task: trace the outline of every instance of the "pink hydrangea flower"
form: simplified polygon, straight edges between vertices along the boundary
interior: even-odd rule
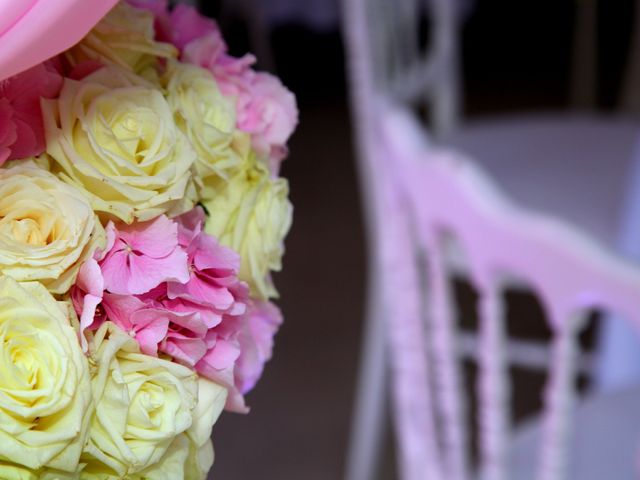
[[[267,73],[248,70],[240,77],[231,77],[229,82],[221,82],[221,90],[228,95],[235,95],[237,99],[237,126],[241,130],[251,134],[253,147],[258,154],[268,158],[270,168],[274,175],[278,174],[282,160],[288,155],[287,142],[298,122],[298,111],[294,95],[284,87],[278,78]]]
[[[143,353],[150,355],[157,356],[158,352],[158,345],[166,338],[172,316],[172,312],[168,312],[150,298],[141,298],[131,295],[123,295],[104,292],[102,300],[102,304],[107,318],[137,340]]]
[[[199,14],[195,8],[183,4],[179,4],[170,11],[166,0],[128,0],[129,4],[134,7],[147,10],[153,14],[155,19],[154,26],[156,34],[156,40],[172,43],[176,47],[181,50],[190,42],[195,39],[208,34],[213,31],[218,31],[219,29],[215,21]]]
[[[237,303],[236,298],[246,299],[248,295],[247,285],[237,279],[237,275],[240,265],[240,256],[232,249],[221,246],[214,237],[208,235],[202,231],[205,219],[203,208],[196,207],[192,211],[177,218],[179,229],[179,244],[187,251],[190,276],[187,282],[179,282],[173,281],[167,283],[167,294],[170,299],[176,301],[182,300],[207,306],[217,313],[216,317],[212,318],[209,326],[212,327],[219,323],[223,314],[238,316],[243,314],[246,308],[244,302]]]
[[[227,54],[228,48],[219,29],[215,29],[199,37],[195,38],[181,49],[182,59],[190,63],[198,65],[211,71],[217,79],[222,78],[226,71],[233,75],[238,75],[251,67],[256,61],[255,57],[251,54],[247,54],[242,57],[238,58],[233,57]]]
[[[280,310],[272,302],[258,302],[252,306],[243,319],[243,325],[240,332],[239,339],[241,355],[236,361],[235,376],[235,384],[241,393],[245,394],[252,390],[261,376],[266,362],[271,359],[273,346],[273,339],[283,320]]]
[[[40,98],[56,98],[62,87],[63,79],[52,62],[45,62],[6,80],[0,82],[0,165],[8,160],[17,159],[40,155],[45,149],[44,129],[40,104]]]
[[[184,46],[182,53],[183,60],[209,69],[213,74],[223,94],[236,98],[237,128],[251,135],[253,148],[261,155],[269,159],[269,164],[274,176],[278,173],[281,161],[286,157],[288,152],[286,144],[298,122],[298,112],[295,96],[283,86],[278,78],[267,73],[254,71],[251,67],[255,62],[255,58],[250,54],[237,59],[227,54],[227,47],[218,29],[193,40]]]
[[[240,348],[238,336],[248,301],[248,286],[237,279],[240,263],[240,256],[231,249],[220,246],[215,238],[205,234],[202,230],[205,218],[204,211],[198,207],[178,218],[180,243],[188,253],[191,277],[187,283],[168,282],[167,287],[168,305],[180,311],[197,309],[208,323],[209,329],[205,337],[206,353],[195,366],[198,373],[226,387],[229,391],[227,408],[234,411],[243,412],[248,411],[241,393],[236,386],[234,379],[235,362],[240,357]]]
[[[249,292],[248,286],[237,278],[240,262],[239,254],[218,244],[215,238],[203,233],[204,213],[201,208],[197,208],[173,221],[161,216],[152,221],[129,225],[109,224],[107,228],[108,240],[106,250],[84,264],[71,294],[75,309],[80,316],[81,340],[86,351],[86,341],[82,332],[96,329],[106,320],[112,321],[138,341],[142,352],[150,355],[167,354],[176,361],[195,369],[198,373],[226,387],[229,391],[226,409],[239,412],[248,412],[242,393],[235,383],[236,362],[241,356],[240,333],[245,321]],[[174,273],[184,271],[185,275]]]
[[[164,215],[153,220],[126,225],[122,224],[117,227],[111,222],[106,227],[109,244],[106,255],[100,262],[105,289],[115,294],[144,294],[163,282],[172,280],[180,282],[187,282],[189,278],[186,253],[178,245],[178,226]]]
[[[178,4],[172,11],[170,15],[171,19],[172,35],[171,41],[181,52],[188,44],[194,40],[214,32],[219,32],[219,27],[215,21],[200,14],[194,7],[183,4]]]
[[[228,395],[225,407],[227,410],[239,413],[248,413],[249,410],[246,404],[244,397],[235,384],[234,375],[235,363],[239,357],[241,352],[239,343],[237,337],[237,328],[228,329],[222,328],[218,328],[208,332],[205,338],[207,350],[205,354],[196,365],[196,371],[201,375],[225,387],[228,391]]]
[[[92,258],[88,259],[81,267],[78,274],[75,285],[71,288],[71,297],[74,307],[80,318],[80,340],[83,351],[87,351],[87,341],[84,335],[84,331],[90,327],[97,329],[103,322],[106,318],[105,312],[100,306],[102,302],[104,293],[104,279],[98,261],[102,253],[97,251]]]

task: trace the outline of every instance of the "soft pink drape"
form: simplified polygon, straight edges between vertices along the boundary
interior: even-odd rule
[[[76,43],[116,4],[118,0],[0,0],[0,81],[39,63],[46,59],[59,53]]]

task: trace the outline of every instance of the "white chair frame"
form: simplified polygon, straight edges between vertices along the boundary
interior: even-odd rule
[[[509,479],[506,456],[510,433],[509,388],[507,378],[508,358],[505,352],[506,339],[500,291],[514,278],[525,281],[542,301],[553,336],[550,378],[545,397],[544,428],[537,478],[547,480],[565,478],[570,412],[574,399],[578,335],[590,310],[598,308],[617,313],[632,323],[640,334],[640,270],[605,251],[581,233],[553,219],[522,210],[509,203],[473,163],[460,155],[422,146],[409,151],[403,144],[393,145],[394,139],[406,137],[413,127],[406,119],[398,121],[388,111],[385,115],[395,132],[383,136],[385,161],[400,169],[402,190],[394,194],[390,186],[388,208],[407,212],[405,220],[397,222],[387,233],[381,249],[385,272],[397,268],[381,293],[386,297],[390,334],[397,430],[405,469],[403,479],[428,478],[425,451],[435,447],[431,461],[441,465],[441,474],[432,478],[469,479],[466,439],[466,419],[455,340],[455,316],[447,281],[447,263],[441,235],[449,231],[458,240],[467,258],[468,274],[480,294],[479,397],[479,423],[482,479]],[[416,285],[417,266],[414,257],[397,251],[399,237],[407,237],[406,246],[415,250],[418,245],[427,252],[429,260],[427,292],[411,290],[407,285]],[[416,383],[427,371],[413,366],[419,357],[431,360],[436,388],[418,387]],[[431,439],[437,438],[433,420],[420,422],[432,406],[443,422],[444,430],[439,449]],[[428,294],[426,325],[428,336],[418,330],[425,327],[419,309],[424,292]],[[403,285],[406,293],[393,298]],[[426,340],[420,352],[418,339]],[[418,228],[415,236],[409,228]],[[404,200],[401,191],[409,192]]]

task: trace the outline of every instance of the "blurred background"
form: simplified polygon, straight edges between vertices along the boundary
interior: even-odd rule
[[[226,480],[329,480],[342,478],[352,408],[364,303],[366,250],[354,158],[346,85],[338,0],[258,0],[259,16],[250,7],[251,1],[201,1],[204,13],[218,20],[234,55],[255,52],[261,68],[273,71],[299,98],[300,124],[290,143],[291,156],[284,162],[283,175],[289,179],[296,218],[288,240],[283,272],[275,277],[286,322],[276,338],[275,354],[257,388],[247,397],[252,410],[248,417],[225,413],[214,429],[216,464],[211,478]],[[463,106],[465,117],[517,111],[560,111],[576,104],[571,78],[576,20],[576,0],[470,0],[462,3],[465,17],[462,34]],[[597,29],[592,39],[595,43],[597,80],[593,96],[583,105],[601,112],[614,112],[618,104],[634,15],[632,0],[605,1],[597,2]],[[543,376],[529,375],[516,390],[516,415],[525,416],[539,406]],[[514,291],[509,297],[509,314],[532,319],[523,326],[536,325],[542,311],[533,297]],[[461,280],[455,281],[464,323],[473,324],[475,293]],[[393,478],[392,442],[388,443],[387,478]],[[532,330],[529,334],[545,336],[547,332]]]

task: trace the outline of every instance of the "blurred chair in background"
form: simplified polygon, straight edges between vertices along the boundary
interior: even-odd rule
[[[602,249],[605,244],[632,258],[640,247],[640,168],[632,150],[639,134],[636,121],[580,113],[508,117],[459,122],[460,90],[458,48],[459,15],[454,1],[432,0],[428,4],[431,27],[430,49],[423,53],[419,47],[420,8],[417,1],[345,0],[345,34],[349,52],[355,128],[358,135],[360,170],[370,241],[370,292],[361,373],[347,476],[348,480],[373,480],[383,428],[387,362],[390,369],[401,474],[407,479],[472,479],[465,400],[461,390],[459,342],[448,278],[453,271],[464,271],[479,293],[480,338],[467,338],[467,353],[475,353],[480,367],[478,429],[480,479],[565,479],[634,478],[633,451],[640,445],[639,388],[594,396],[573,410],[576,370],[590,367],[580,360],[575,339],[584,326],[586,312],[594,308],[615,314],[640,329],[640,271]],[[515,283],[531,288],[543,303],[553,338],[549,346],[509,341],[505,335],[502,295],[504,288]],[[514,363],[551,369],[542,420],[511,433],[507,368]],[[622,321],[607,321],[604,328],[596,368],[600,387],[627,386],[637,379],[636,341],[625,351],[624,343],[635,329],[627,327],[620,336],[611,333]],[[426,102],[437,141],[473,154],[478,163],[440,148],[422,133],[409,111]],[[516,202],[554,216],[535,215],[510,203],[484,175],[484,168]],[[592,11],[578,15],[584,23],[596,19]],[[579,70],[593,62],[587,56],[574,67]],[[634,367],[624,372],[612,357]],[[577,427],[573,441],[568,434],[572,420]],[[583,9],[593,8],[593,1],[579,2]],[[598,243],[572,227],[577,224]],[[590,33],[589,25],[576,30]]]

